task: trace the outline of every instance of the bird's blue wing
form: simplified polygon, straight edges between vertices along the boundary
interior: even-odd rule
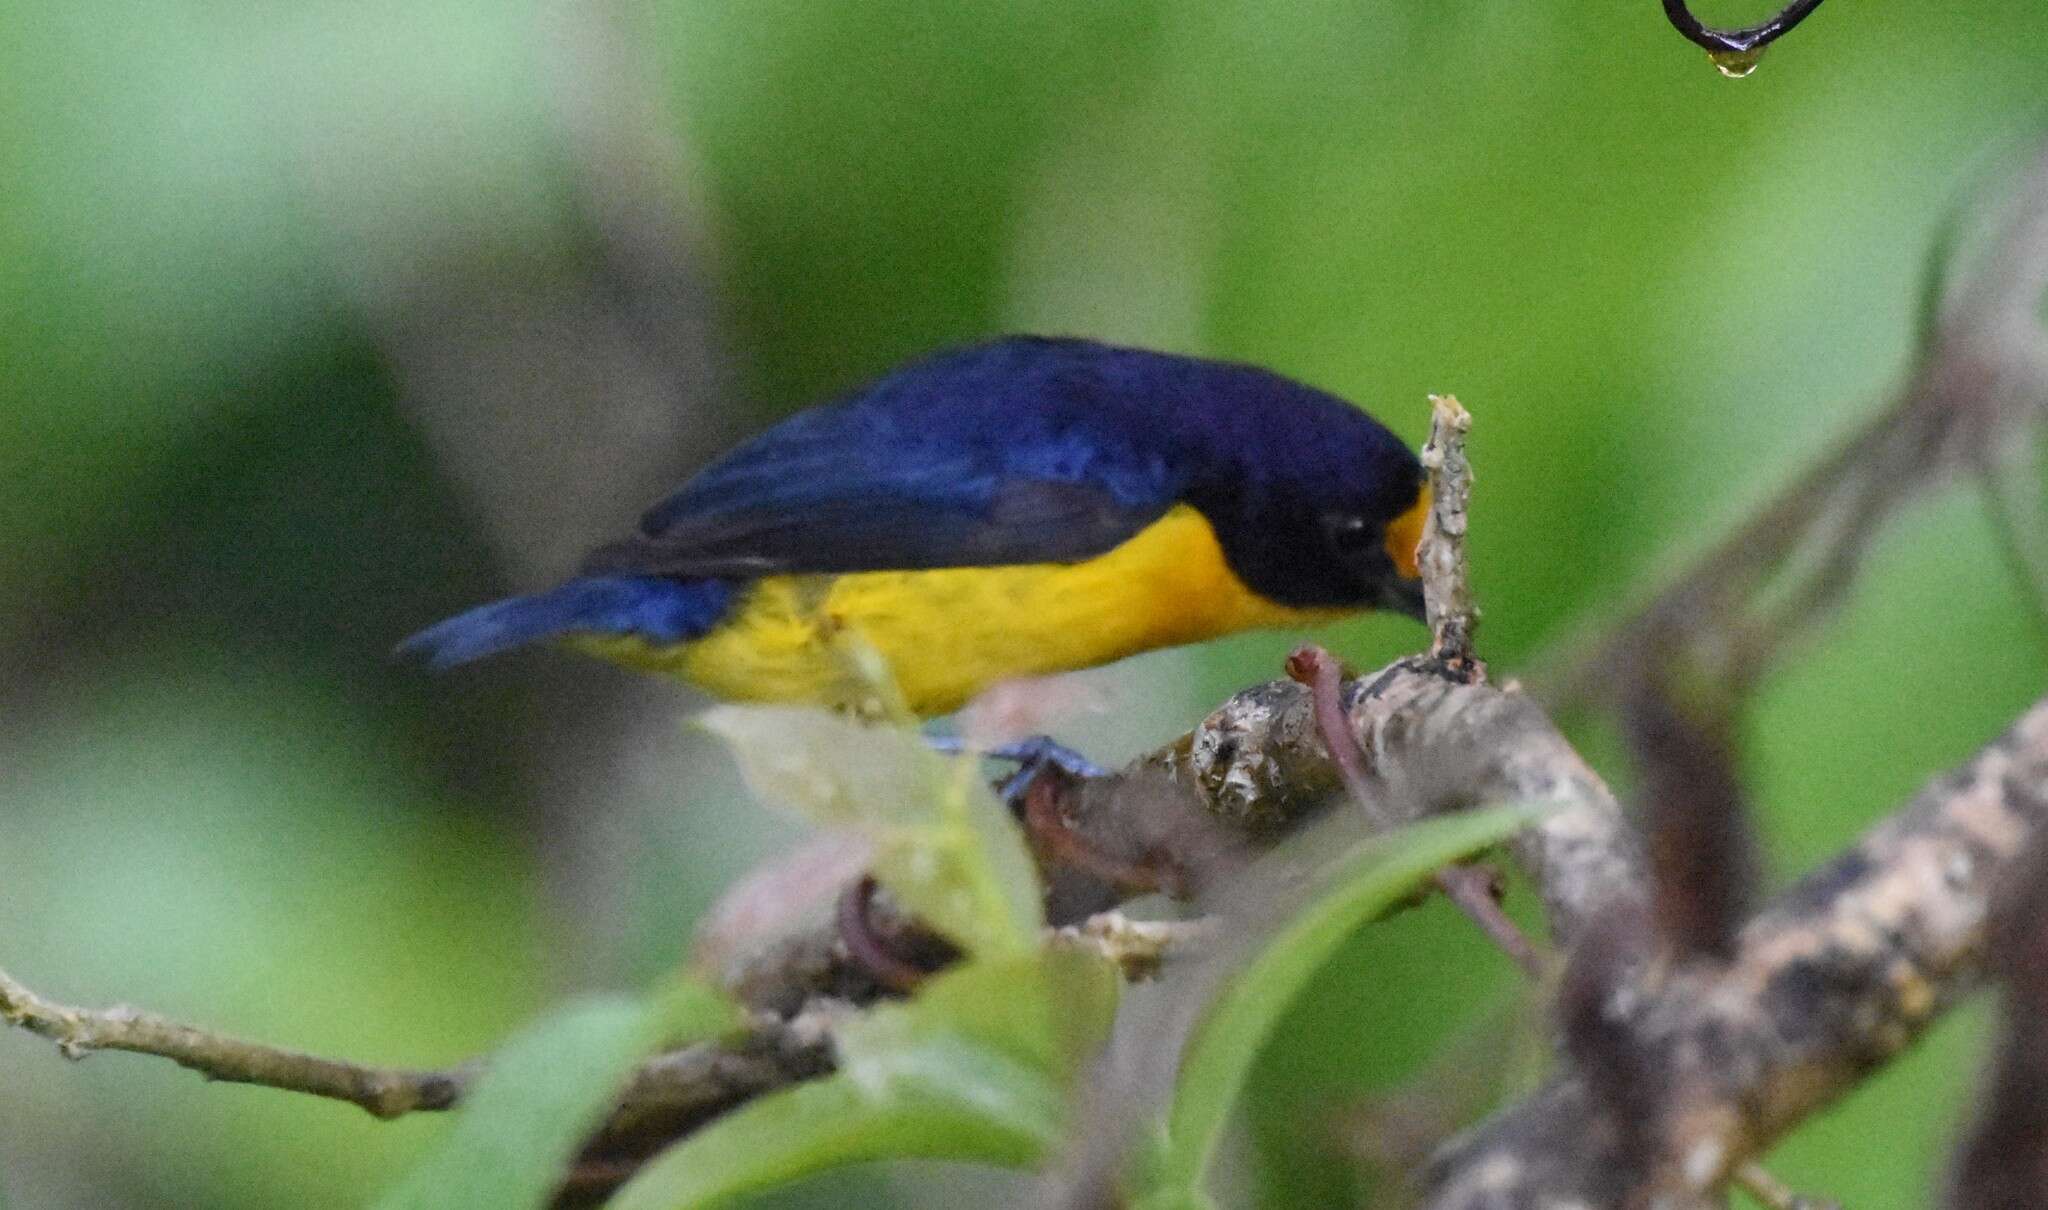
[[[997,345],[913,366],[837,403],[802,413],[734,450],[645,514],[638,535],[594,553],[585,570],[685,577],[844,572],[1077,561],[1107,552],[1171,508],[1184,486],[1184,473],[1148,434],[1115,422],[1115,410],[1091,406],[1101,384],[1071,358],[1048,357],[1045,347]]]

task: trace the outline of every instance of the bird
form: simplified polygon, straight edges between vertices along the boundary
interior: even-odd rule
[[[1416,552],[1430,495],[1415,453],[1379,421],[1339,397],[1257,366],[1061,337],[1011,336],[927,355],[828,403],[792,414],[708,465],[644,513],[635,532],[592,553],[575,576],[548,590],[484,604],[418,632],[399,651],[441,669],[544,641],[689,682],[717,699],[855,709],[874,700],[877,670],[889,680],[899,708],[924,719],[949,714],[997,682],[1099,666],[1137,653],[1252,629],[1301,627],[1375,609],[1422,617]]]

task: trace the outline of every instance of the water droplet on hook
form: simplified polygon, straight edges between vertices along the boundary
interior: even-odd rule
[[[1708,57],[1720,74],[1731,79],[1743,78],[1754,72],[1763,55],[1764,47],[1758,46],[1753,48],[1710,51]]]

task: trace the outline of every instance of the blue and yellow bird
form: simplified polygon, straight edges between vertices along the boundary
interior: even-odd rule
[[[491,603],[435,625],[403,646],[442,667],[538,641],[554,641],[636,667],[676,675],[723,699],[854,706],[872,695],[872,674],[847,655],[856,648],[878,654],[908,708],[923,717],[950,713],[996,681],[1091,667],[1137,653],[1254,628],[1305,625],[1375,608],[1421,615],[1415,552],[1429,501],[1417,457],[1380,423],[1341,399],[1256,367],[1066,339],[1015,337],[929,356],[831,403],[793,415],[710,465],[645,514],[635,535],[594,552],[578,576],[551,590]]]

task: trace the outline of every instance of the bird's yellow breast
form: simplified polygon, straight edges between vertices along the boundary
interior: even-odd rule
[[[1292,608],[1253,593],[1231,570],[1211,526],[1199,512],[1183,504],[1105,555],[1077,563],[766,577],[751,584],[725,619],[703,639],[660,647],[636,638],[582,637],[574,645],[625,664],[677,674],[726,699],[846,705],[872,692],[847,656],[849,633],[884,657],[910,710],[928,716],[950,712],[996,681],[1099,665],[1148,649],[1193,642],[1251,628],[1299,625],[1344,616],[1347,610]]]

